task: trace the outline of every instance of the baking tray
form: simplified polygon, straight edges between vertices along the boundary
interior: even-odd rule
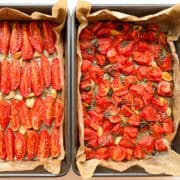
[[[71,156],[70,151],[71,147],[70,138],[70,118],[69,114],[70,106],[70,87],[69,89],[70,81],[70,76],[69,78],[70,72],[70,66],[69,68],[70,62],[70,43],[69,45],[70,39],[70,16],[69,12],[67,12],[67,16],[64,28],[62,32],[62,36],[64,45],[64,50],[65,50],[64,54],[65,60],[64,64],[65,66],[65,110],[64,129],[63,133],[64,137],[65,158],[61,163],[61,170],[59,174],[58,175],[54,175],[50,173],[43,168],[43,166],[40,166],[33,170],[23,171],[16,171],[0,172],[0,177],[29,177],[27,176],[34,177],[61,177],[66,175],[70,167]],[[1,2],[0,3],[0,8],[6,7],[13,8],[19,10],[28,14],[30,14],[35,11],[38,11],[47,14],[51,14],[51,11],[53,4],[37,4],[33,5],[29,3],[29,4],[16,3],[7,5]]]
[[[72,36],[71,43],[71,68],[72,78],[71,82],[72,90],[71,94],[72,94],[71,112],[72,116],[71,118],[72,128],[72,168],[74,172],[76,175],[80,175],[78,169],[76,165],[76,156],[79,145],[78,123],[77,115],[78,109],[77,98],[76,94],[77,94],[78,87],[76,87],[77,81],[77,66],[76,45],[76,37],[77,29],[79,24],[76,18],[75,12],[74,8],[73,13],[71,19]],[[143,16],[148,14],[152,14],[173,6],[173,4],[155,4],[157,5],[149,4],[117,4],[111,5],[105,4],[97,5],[93,4],[92,7],[91,12],[94,12],[98,10],[105,9],[113,10],[138,16]],[[151,176],[161,176],[165,174],[155,175],[154,175],[146,173],[144,169],[137,166],[132,167],[127,170],[123,172],[120,172],[98,166],[93,176],[96,177],[104,177],[137,176],[144,176],[142,177]],[[172,144],[172,147],[176,152],[180,153],[180,127],[177,134]],[[176,47],[179,54],[180,54],[180,41],[176,43]]]

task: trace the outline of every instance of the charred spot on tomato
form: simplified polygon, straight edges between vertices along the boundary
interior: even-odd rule
[[[113,91],[113,90],[114,89],[110,88],[107,95],[108,97],[112,97]]]
[[[129,41],[122,41],[120,44],[121,47],[125,47],[131,42]]]

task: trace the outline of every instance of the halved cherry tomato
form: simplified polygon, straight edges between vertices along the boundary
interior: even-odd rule
[[[118,146],[111,146],[109,150],[110,150],[110,158],[114,161],[121,161],[125,159],[126,157],[126,149],[122,147]]]
[[[127,107],[129,106],[123,105],[121,108],[121,113],[127,117],[128,117],[132,116],[133,112],[132,112],[131,108]]]
[[[134,127],[126,126],[124,128],[124,134],[123,132],[124,137],[133,138],[135,138],[136,137],[138,133],[138,129]]]
[[[173,132],[173,121],[170,119],[166,119],[165,121],[164,119],[163,125],[164,131],[166,135],[167,135]]]
[[[106,55],[106,54],[108,50],[112,45],[112,39],[110,38],[99,38],[98,41],[98,50],[101,54]]]
[[[151,106],[148,106],[144,108],[141,113],[141,116],[144,120],[152,122],[150,121],[154,122],[152,121],[158,121],[157,114],[157,113],[156,109]]]
[[[172,88],[170,83],[166,81],[162,81],[158,84],[158,88],[157,91],[158,95],[163,96],[171,96],[172,94]]]
[[[167,151],[167,147],[164,143],[163,139],[161,138],[159,139],[157,139],[155,143],[155,147],[156,151],[160,152],[165,151]]]
[[[139,115],[135,114],[133,115],[132,116],[128,118],[128,123],[133,126],[139,126],[140,124],[140,119]]]

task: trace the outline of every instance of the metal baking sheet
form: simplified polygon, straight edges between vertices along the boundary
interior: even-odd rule
[[[77,89],[78,87],[76,86],[77,82],[77,66],[76,45],[76,37],[77,29],[79,24],[76,18],[75,12],[75,8],[74,10],[71,19],[72,36],[71,43],[71,68],[72,78],[71,82],[72,92],[71,91],[72,97],[71,110],[72,118],[71,116],[72,132],[72,168],[74,172],[76,175],[80,175],[78,169],[76,165],[76,158],[77,150],[79,146],[79,138],[77,112],[78,112],[77,99],[76,95],[77,93]],[[125,4],[117,5],[119,4],[113,5],[103,4],[105,5],[92,5],[92,9],[91,12],[94,12],[98,10],[105,9],[114,10],[138,16],[142,16],[155,13],[167,8],[171,7],[173,4],[165,4],[163,5],[159,4],[153,5],[149,4],[143,5],[145,4],[131,4],[127,5]],[[137,166],[132,167],[127,170],[123,172],[120,172],[109,169],[102,167],[98,166],[94,174],[94,177],[121,177],[130,176],[160,176],[158,175],[154,175],[146,173],[144,169]],[[176,149],[176,152],[180,153],[180,132],[179,130],[173,142],[172,146],[175,151]],[[175,44],[180,55],[180,42]],[[162,175],[164,174],[159,174]]]
[[[54,175],[50,173],[43,168],[43,166],[40,166],[33,170],[23,171],[14,171],[0,172],[0,177],[51,177],[60,177],[64,176],[68,173],[70,166],[71,157],[70,152],[71,147],[70,138],[70,117],[69,113],[70,107],[70,90],[69,86],[70,82],[70,53],[70,24],[70,15],[68,11],[64,28],[62,32],[63,36],[62,34],[64,44],[64,48],[65,52],[64,51],[65,60],[64,64],[65,66],[65,90],[66,88],[65,97],[65,110],[64,129],[64,133],[63,131],[64,138],[65,158],[61,163],[61,170],[59,174],[58,175]],[[21,4],[13,4],[5,5],[0,3],[0,8],[7,7],[17,9],[28,14],[30,14],[35,11],[38,11],[47,14],[51,14],[51,11],[53,4],[48,4],[42,5],[44,4],[38,5],[39,4],[34,5],[30,4],[25,5]]]

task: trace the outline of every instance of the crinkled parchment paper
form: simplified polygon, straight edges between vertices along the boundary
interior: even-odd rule
[[[161,11],[157,13],[148,15],[141,17],[137,17],[133,15],[125,14],[117,11],[113,11],[104,9],[91,13],[91,5],[87,2],[83,1],[79,1],[76,11],[76,15],[79,22],[80,23],[77,34],[77,47],[78,69],[78,77],[77,84],[78,90],[77,94],[78,98],[78,113],[79,135],[80,146],[77,155],[77,165],[81,175],[83,179],[87,179],[93,176],[93,174],[97,166],[101,166],[112,169],[122,172],[133,166],[137,165],[144,168],[147,173],[154,174],[160,174],[162,173],[172,175],[180,175],[180,155],[171,149],[171,143],[175,136],[177,131],[180,120],[180,69],[179,60],[175,50],[174,41],[178,40],[180,33],[180,4],[175,5],[175,6]],[[174,90],[173,93],[173,109],[174,127],[175,125],[174,132],[170,135],[163,138],[168,147],[168,152],[164,153],[160,153],[141,160],[133,160],[125,162],[117,162],[93,159],[86,161],[84,150],[84,128],[82,112],[82,104],[80,96],[79,88],[79,84],[81,75],[81,70],[80,68],[82,60],[79,41],[79,35],[83,28],[85,28],[88,24],[88,22],[93,22],[100,20],[118,20],[124,22],[135,22],[144,23],[155,22],[159,23],[160,27],[167,32],[168,36],[168,43],[170,47],[173,57],[174,62],[173,69]]]
[[[60,71],[61,76],[62,90],[62,94],[61,94],[63,105],[64,103],[64,70],[63,43],[61,35],[61,32],[64,26],[66,18],[67,8],[67,1],[65,0],[58,0],[58,1],[52,8],[52,13],[51,15],[45,14],[38,12],[34,12],[30,15],[27,14],[18,10],[9,8],[1,8],[0,11],[0,20],[15,20],[20,21],[41,20],[47,20],[55,22],[59,25],[54,28],[54,29],[56,36],[56,47],[57,53],[56,58],[57,56],[60,60],[61,66],[61,73]],[[49,159],[38,160],[28,161],[29,160],[19,161],[16,160],[12,161],[0,161],[0,172],[7,171],[19,171],[32,170],[41,165],[43,165],[45,169],[51,173],[56,174],[60,173],[61,166],[61,162],[64,158],[65,154],[63,144],[63,123],[61,123],[60,130],[61,155],[56,159],[49,158]]]

